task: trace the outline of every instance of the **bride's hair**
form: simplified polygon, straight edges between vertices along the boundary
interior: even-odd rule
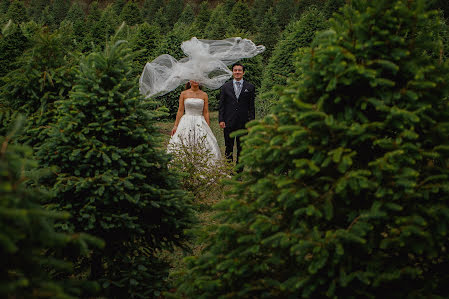
[[[191,88],[191,86],[190,82],[187,82],[185,86],[185,90],[187,90]],[[199,84],[199,89],[202,90],[202,86],[200,85]]]

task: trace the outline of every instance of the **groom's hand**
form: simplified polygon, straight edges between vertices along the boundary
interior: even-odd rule
[[[226,127],[225,122],[219,122],[220,127],[223,129]]]

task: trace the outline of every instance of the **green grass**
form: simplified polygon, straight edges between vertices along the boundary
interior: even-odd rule
[[[220,182],[219,184],[207,192],[207,196],[196,198],[194,203],[196,207],[197,215],[199,222],[197,227],[204,227],[210,225],[215,224],[214,216],[216,213],[212,207],[215,204],[224,198],[224,192],[229,187]],[[172,274],[181,271],[185,268],[184,258],[191,255],[196,256],[200,254],[205,245],[200,242],[196,237],[193,237],[186,245],[189,249],[189,251],[185,251],[179,248],[172,252],[165,251],[161,252],[161,256],[169,262],[172,266],[170,273]],[[219,127],[218,120],[218,111],[214,111],[210,113],[210,127],[217,140],[223,156],[224,156],[224,141],[223,130]],[[162,147],[166,148],[168,144],[174,123],[174,120],[170,121],[157,122],[155,125],[163,135]],[[171,277],[169,282],[173,282],[175,278]]]

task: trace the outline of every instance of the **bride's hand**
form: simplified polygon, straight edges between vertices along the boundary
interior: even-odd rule
[[[177,126],[174,126],[171,132],[171,136],[173,136],[175,133],[177,129]]]

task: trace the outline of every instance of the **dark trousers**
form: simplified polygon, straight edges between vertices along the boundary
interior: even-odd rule
[[[230,136],[231,133],[237,130],[242,129],[240,128],[231,128],[225,127],[224,130],[225,151],[225,155],[228,160],[233,161],[233,154],[234,142],[236,139],[237,146],[236,159],[236,163],[238,163],[241,150],[241,144],[240,137],[236,137],[232,138]]]

